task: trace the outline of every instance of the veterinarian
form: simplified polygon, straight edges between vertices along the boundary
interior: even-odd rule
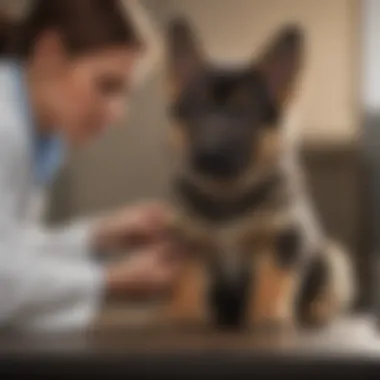
[[[51,184],[63,162],[67,148],[76,149],[97,136],[108,126],[121,118],[125,109],[125,96],[138,79],[143,79],[159,58],[159,49],[155,48],[156,38],[138,1],[124,1],[126,8],[116,0],[35,0],[24,18],[16,24],[1,21],[0,99],[0,327],[29,332],[79,330],[92,326],[106,298],[116,296],[148,296],[167,289],[175,278],[179,263],[176,247],[164,237],[170,220],[170,211],[160,204],[141,204],[89,221],[76,221],[59,229],[50,229],[39,222],[41,193]],[[123,249],[137,239],[143,244],[131,257],[112,264],[100,264],[95,259],[95,252],[104,254],[114,249]]]

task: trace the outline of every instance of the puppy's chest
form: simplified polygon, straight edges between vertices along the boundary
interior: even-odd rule
[[[251,260],[255,254],[255,250],[256,242],[260,240],[264,237],[263,231],[259,227],[263,227],[262,222],[258,225],[252,220],[239,220],[234,222],[219,224],[212,224],[204,223],[197,219],[191,219],[185,227],[188,238],[194,245],[197,254],[206,261],[217,267],[228,277],[233,277],[239,274],[246,264],[247,260]]]
[[[214,227],[212,233],[213,242],[215,247],[214,256],[225,275],[229,277],[234,277],[240,273],[242,268],[244,267],[245,259],[248,255],[246,251],[250,248],[245,244],[244,239],[243,225],[236,223],[236,224]]]
[[[247,261],[260,254],[260,248],[270,242],[283,220],[287,220],[289,215],[289,200],[287,196],[285,182],[281,176],[269,176],[267,180],[256,185],[242,197],[237,197],[235,202],[229,201],[222,202],[214,200],[211,196],[206,196],[190,186],[179,187],[174,199],[180,220],[178,227],[182,236],[203,259],[210,259],[221,268],[228,268],[233,272],[242,267]],[[234,211],[223,214],[220,210]],[[240,205],[244,207],[240,211]]]

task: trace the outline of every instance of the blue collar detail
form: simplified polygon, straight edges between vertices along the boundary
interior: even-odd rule
[[[12,61],[12,66],[19,93],[19,98],[26,124],[30,127],[29,131],[32,149],[33,161],[32,166],[33,168],[34,178],[37,184],[44,186],[50,185],[54,180],[60,169],[64,161],[65,149],[62,138],[58,134],[43,135],[37,131],[34,117],[28,97],[25,79],[25,72],[21,64],[16,61]]]

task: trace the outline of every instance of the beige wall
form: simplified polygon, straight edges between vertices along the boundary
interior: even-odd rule
[[[154,7],[153,12],[161,23],[173,14],[183,13],[192,19],[204,41],[206,49],[212,57],[219,59],[247,59],[280,24],[297,21],[304,25],[308,38],[308,60],[304,78],[301,126],[300,132],[307,142],[347,142],[358,133],[356,94],[356,17],[353,0],[150,0],[146,0]],[[164,195],[167,182],[167,158],[165,154],[165,137],[167,129],[162,83],[159,76],[150,81],[135,97],[128,122],[113,130],[103,139],[88,149],[72,156],[68,167],[61,179],[55,197],[59,206],[54,213],[62,217],[78,213],[84,213],[119,204],[132,199]]]

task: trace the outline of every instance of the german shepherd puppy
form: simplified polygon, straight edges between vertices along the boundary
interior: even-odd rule
[[[286,107],[294,91],[303,62],[304,48],[303,32],[296,26],[287,26],[279,31],[257,59],[242,67],[229,67],[217,66],[207,59],[189,23],[184,19],[177,18],[168,28],[167,41],[168,74],[173,143],[175,148],[173,198],[179,217],[176,225],[179,236],[191,249],[193,254],[181,275],[165,315],[173,322],[186,323],[208,321],[222,327],[251,326],[255,327],[308,325],[313,326],[324,325],[349,307],[354,295],[353,275],[348,257],[342,249],[325,238],[317,224],[308,201],[294,146],[288,143],[285,122]]]

